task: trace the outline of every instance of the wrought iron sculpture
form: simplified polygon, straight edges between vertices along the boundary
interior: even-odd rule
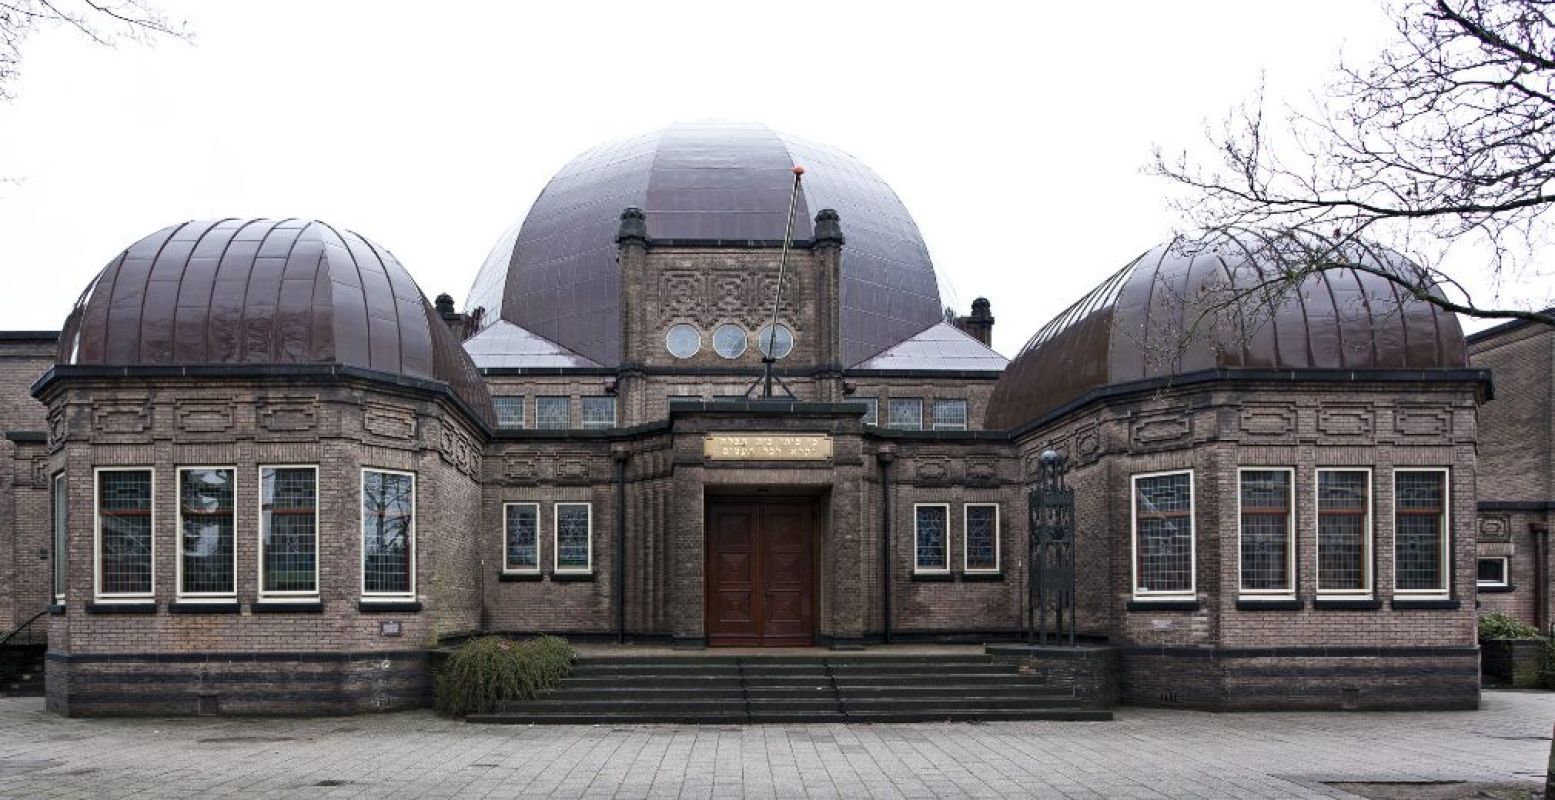
[[[1075,584],[1074,491],[1065,483],[1066,459],[1052,448],[1040,454],[1036,480],[1028,494],[1029,527],[1031,534],[1028,538],[1028,562],[1029,600],[1026,624],[1027,643],[1048,644],[1048,614],[1053,616],[1053,644],[1063,644],[1067,624],[1068,646],[1075,645]]]

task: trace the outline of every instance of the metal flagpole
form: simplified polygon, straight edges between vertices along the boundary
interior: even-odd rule
[[[773,398],[773,366],[775,362],[775,341],[781,295],[786,269],[786,264],[791,246],[797,203],[804,167],[796,165],[792,170],[794,178],[781,257],[771,322],[769,326],[769,342],[764,354],[764,398]]]

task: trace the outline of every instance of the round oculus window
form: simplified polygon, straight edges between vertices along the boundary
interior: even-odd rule
[[[765,356],[769,355],[776,359],[781,359],[790,354],[794,346],[794,334],[787,326],[778,323],[774,337],[772,325],[769,323],[761,328],[757,334],[757,342],[758,348]],[[769,353],[769,346],[772,352]]]
[[[715,351],[724,358],[731,359],[741,356],[747,348],[747,335],[745,330],[738,325],[729,323],[718,326],[713,335],[713,346]]]
[[[677,358],[683,359],[692,357],[700,350],[701,344],[700,332],[692,325],[685,323],[678,323],[669,328],[665,336],[666,347],[670,354]]]

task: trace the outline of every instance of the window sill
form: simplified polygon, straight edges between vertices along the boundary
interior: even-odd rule
[[[389,613],[418,612],[422,610],[422,605],[420,601],[408,600],[377,600],[363,599],[358,601],[358,611],[364,613]]]
[[[550,577],[552,581],[563,582],[593,582],[597,579],[595,573],[591,572],[553,572]]]
[[[543,580],[544,576],[541,572],[500,572],[497,579],[501,582],[526,582],[539,581]]]
[[[1127,602],[1127,611],[1198,611],[1201,606],[1197,599],[1136,599]]]
[[[1393,609],[1416,609],[1455,610],[1461,608],[1461,602],[1455,599],[1438,597],[1430,598],[1393,597],[1390,604]]]
[[[174,614],[240,614],[240,604],[235,600],[187,600],[171,602],[167,605],[168,612]]]
[[[1482,594],[1509,593],[1516,591],[1516,586],[1509,584],[1501,585],[1477,586],[1477,593]]]
[[[321,600],[291,600],[287,601],[262,601],[249,604],[250,612],[257,614],[280,613],[319,613],[323,611],[324,605]]]
[[[1376,610],[1382,607],[1381,601],[1373,598],[1331,598],[1318,597],[1313,599],[1313,608],[1318,609],[1353,610]]]
[[[951,572],[913,572],[910,579],[915,582],[949,582],[954,581],[955,577]]]
[[[1236,606],[1237,610],[1300,610],[1305,607],[1302,600],[1293,598],[1277,598],[1243,597],[1237,599]]]
[[[961,576],[962,582],[1002,582],[1006,579],[1002,572],[964,572]]]
[[[96,602],[87,604],[85,612],[89,614],[124,614],[153,615],[157,613],[157,604],[153,601],[137,601],[133,602]]]

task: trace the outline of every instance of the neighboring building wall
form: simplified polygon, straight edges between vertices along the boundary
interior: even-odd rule
[[[334,713],[421,706],[429,695],[425,648],[441,637],[471,633],[482,626],[473,529],[479,526],[481,435],[445,402],[405,389],[360,382],[279,385],[210,377],[185,380],[76,380],[48,388],[52,425],[49,468],[66,470],[70,503],[70,577],[67,602],[50,627],[48,707],[65,714]],[[265,465],[317,465],[319,599],[269,604],[258,602],[259,468]],[[132,465],[154,469],[154,599],[109,605],[94,595],[95,468]],[[177,469],[195,465],[235,468],[236,601],[179,602],[177,592]],[[415,600],[359,607],[362,596],[361,471],[366,466],[415,473]]]
[[[0,332],[0,433],[6,434],[0,441],[0,585],[7,588],[0,592],[0,633],[6,632],[44,609],[50,601],[52,551],[49,521],[48,471],[43,462],[42,438],[46,428],[45,407],[30,396],[30,386],[54,363],[57,334],[50,332]],[[47,621],[40,621],[40,631]]]

